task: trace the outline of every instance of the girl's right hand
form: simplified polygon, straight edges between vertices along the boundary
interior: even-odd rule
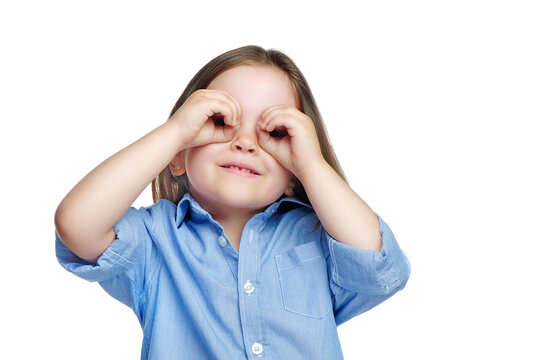
[[[168,121],[178,125],[181,138],[181,142],[179,145],[179,151],[189,148],[203,145],[215,142],[226,142],[232,139],[238,126],[241,113],[241,108],[239,103],[230,95],[224,91],[201,89],[191,94],[181,107],[173,114]]]
[[[167,122],[107,159],[93,170],[71,190],[58,207],[55,216],[56,231],[65,245],[78,256],[90,262],[95,262],[116,238],[114,227],[145,188],[168,164],[174,156],[189,147],[198,146],[213,142],[224,142],[232,139],[240,121],[240,104],[225,92],[210,90],[199,90],[192,94]],[[217,114],[223,117],[223,126],[216,126],[212,117]]]

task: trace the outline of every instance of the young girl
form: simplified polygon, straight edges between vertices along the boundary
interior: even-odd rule
[[[409,263],[389,228],[347,184],[328,140],[321,117],[306,80],[293,62],[283,53],[254,46],[247,46],[224,53],[208,63],[195,75],[174,107],[167,122],[103,162],[76,185],[60,204],[55,215],[57,258],[66,269],[89,281],[97,281],[111,295],[133,309],[144,331],[141,359],[341,359],[342,355],[336,327],[385,300],[404,287],[409,276]],[[147,208],[129,208],[151,180],[155,204]]]

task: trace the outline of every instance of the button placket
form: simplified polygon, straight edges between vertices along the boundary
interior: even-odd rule
[[[263,325],[261,317],[260,298],[261,292],[256,290],[256,285],[261,286],[257,281],[260,269],[259,248],[259,240],[260,232],[257,231],[258,220],[257,216],[249,221],[244,229],[239,248],[238,277],[238,283],[239,305],[245,348],[248,358],[263,358],[269,356],[270,352],[263,356]]]

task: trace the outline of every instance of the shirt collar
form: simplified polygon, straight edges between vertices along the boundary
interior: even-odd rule
[[[177,205],[177,209],[175,222],[178,228],[188,213],[189,213],[194,220],[215,222],[210,214],[198,204],[196,200],[188,193],[186,193]],[[263,211],[268,216],[269,216],[278,211],[286,211],[299,206],[304,206],[313,209],[310,205],[306,204],[295,198],[291,197],[283,197],[271,204]]]

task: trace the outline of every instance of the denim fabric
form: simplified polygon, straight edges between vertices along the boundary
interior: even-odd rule
[[[406,285],[410,271],[410,265],[388,226],[379,218],[383,241],[381,252],[356,249],[333,240],[321,226],[312,208],[293,199],[282,199],[255,216],[245,225],[238,253],[224,235],[223,228],[187,194],[177,205],[164,199],[147,208],[130,209],[114,228],[117,238],[94,264],[86,262],[75,255],[56,237],[57,258],[64,268],[86,280],[97,281],[112,296],[133,309],[143,329],[142,359],[343,359],[336,326],[381,303]]]

